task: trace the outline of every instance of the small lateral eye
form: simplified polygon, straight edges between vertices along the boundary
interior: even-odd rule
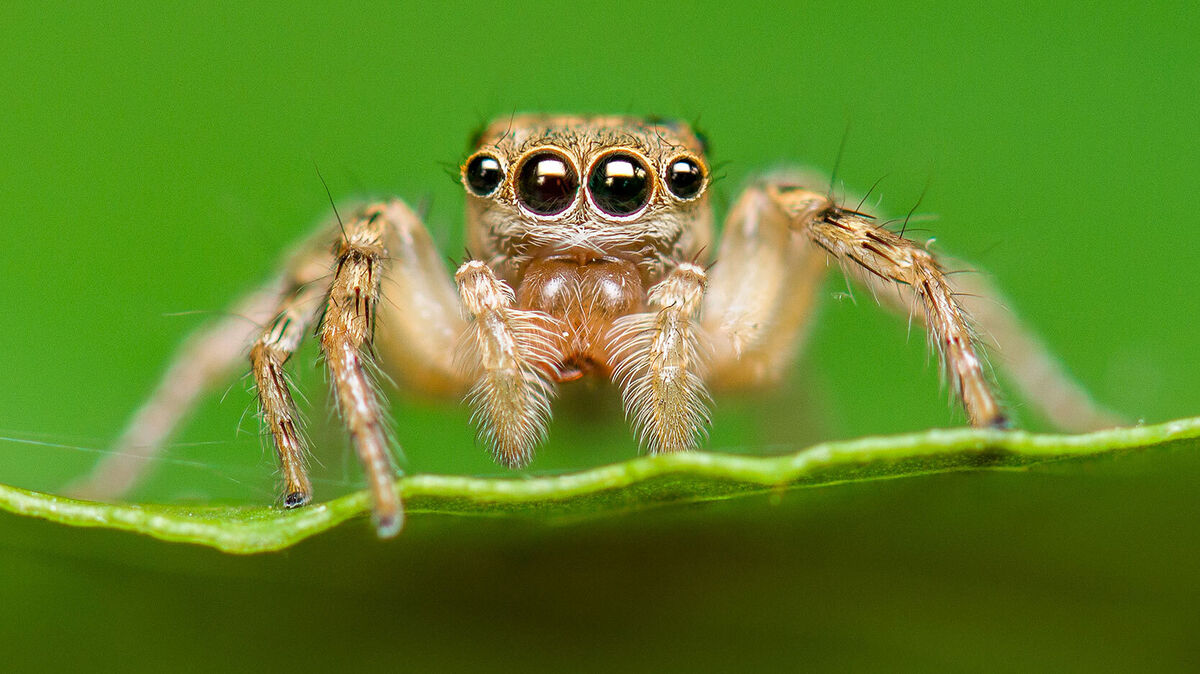
[[[575,169],[569,161],[555,152],[544,151],[537,153],[525,160],[521,166],[517,180],[517,195],[522,204],[529,210],[540,215],[553,215],[564,211],[574,202],[579,184]]]
[[[469,160],[465,168],[464,173],[467,185],[472,193],[481,197],[489,196],[497,189],[504,177],[503,167],[498,159],[486,154],[477,154]]]
[[[618,216],[627,216],[638,211],[648,202],[651,190],[649,171],[641,160],[629,154],[617,153],[603,158],[592,170],[588,185],[596,206],[608,214]]]
[[[695,161],[687,157],[679,157],[669,164],[666,177],[667,186],[673,194],[681,199],[690,199],[698,195],[704,186],[704,172],[702,167]]]

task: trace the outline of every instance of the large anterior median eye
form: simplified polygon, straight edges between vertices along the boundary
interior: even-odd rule
[[[500,184],[504,176],[503,168],[498,158],[485,154],[477,154],[467,162],[464,172],[466,183],[473,194],[482,197],[492,194]]]
[[[648,202],[651,191],[651,183],[649,171],[640,159],[628,154],[613,154],[605,157],[594,166],[589,180],[588,187],[596,206],[608,214],[618,216],[627,216],[638,211]]]
[[[537,153],[525,160],[520,169],[517,181],[517,195],[522,204],[531,212],[541,215],[553,215],[564,211],[574,202],[579,184],[575,170],[566,158],[554,152],[544,151]]]

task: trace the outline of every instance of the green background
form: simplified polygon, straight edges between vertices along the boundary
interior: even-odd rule
[[[468,133],[487,118],[523,110],[652,113],[697,120],[712,140],[724,203],[753,171],[796,160],[829,171],[845,138],[840,174],[851,191],[881,179],[882,209],[903,214],[921,197],[940,247],[989,271],[1014,308],[1098,398],[1130,418],[1151,422],[1200,413],[1196,185],[1200,169],[1200,11],[1189,3],[1102,7],[891,7],[884,3],[490,4],[312,4],[131,3],[87,8],[17,3],[0,5],[0,229],[3,329],[0,333],[0,482],[49,491],[87,470],[143,398],[182,337],[270,272],[283,248],[306,233],[329,210],[314,162],[338,199],[393,193],[430,206],[430,227],[450,257],[460,256],[461,190],[444,172],[462,158]],[[1016,473],[956,474],[829,488],[575,522],[414,517],[403,537],[382,544],[359,522],[278,555],[248,558],[0,515],[0,642],[8,665],[260,670],[269,667],[608,668],[616,661],[669,668],[848,666],[1054,669],[1197,668],[1200,460],[1183,451],[1169,451]],[[835,279],[796,373],[777,395],[719,399],[712,449],[771,453],[825,439],[962,424],[926,362],[924,340]],[[274,457],[260,444],[241,384],[211,397],[136,497],[147,500],[268,502],[275,498]],[[532,472],[597,465],[635,452],[611,390],[568,394]],[[500,474],[475,442],[463,409],[398,396],[395,416],[409,471]],[[356,488],[359,476],[327,407],[312,349],[296,359],[318,448],[320,498]]]

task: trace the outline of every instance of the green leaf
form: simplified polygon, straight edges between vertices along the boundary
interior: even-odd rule
[[[592,515],[670,504],[724,499],[760,492],[964,470],[1017,468],[1034,464],[1184,443],[1192,448],[1200,436],[1199,417],[1149,426],[1121,428],[1080,435],[1046,435],[1015,431],[957,429],[825,443],[782,456],[756,457],[698,452],[644,457],[574,473],[526,478],[480,478],[445,475],[416,475],[400,478],[396,485],[411,513],[502,515],[525,512],[543,516]],[[207,545],[227,552],[243,554],[280,550],[370,511],[367,492],[359,492],[291,512],[273,507],[222,507],[96,503],[0,485],[0,509],[71,525],[102,527],[139,532],[159,539]]]

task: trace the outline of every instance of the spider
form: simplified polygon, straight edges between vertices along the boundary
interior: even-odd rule
[[[953,281],[929,249],[822,189],[819,180],[795,171],[776,171],[753,180],[734,202],[717,246],[710,200],[712,175],[703,139],[684,122],[628,117],[527,115],[497,120],[481,130],[459,172],[466,197],[468,257],[451,277],[418,214],[399,198],[370,204],[326,227],[288,256],[282,273],[238,304],[232,313],[189,339],[108,457],[75,492],[94,498],[113,498],[131,487],[149,456],[160,450],[200,395],[228,377],[248,350],[263,425],[272,437],[282,470],[284,508],[304,507],[312,498],[302,425],[284,367],[310,329],[318,336],[341,416],[368,480],[377,532],[384,538],[398,532],[404,520],[382,402],[372,374],[376,365],[418,391],[465,395],[481,437],[499,464],[525,466],[546,434],[556,387],[587,376],[614,380],[635,434],[649,453],[688,451],[700,444],[709,421],[709,387],[759,387],[780,379],[796,352],[826,270],[833,263],[866,285],[884,305],[920,319],[951,387],[974,427],[1006,427],[1009,419],[993,391],[975,328],[975,320],[1007,348],[1004,364],[1024,391],[1052,420],[1066,427],[1095,427],[1108,421],[1013,318],[977,298],[995,294],[980,281]]]

